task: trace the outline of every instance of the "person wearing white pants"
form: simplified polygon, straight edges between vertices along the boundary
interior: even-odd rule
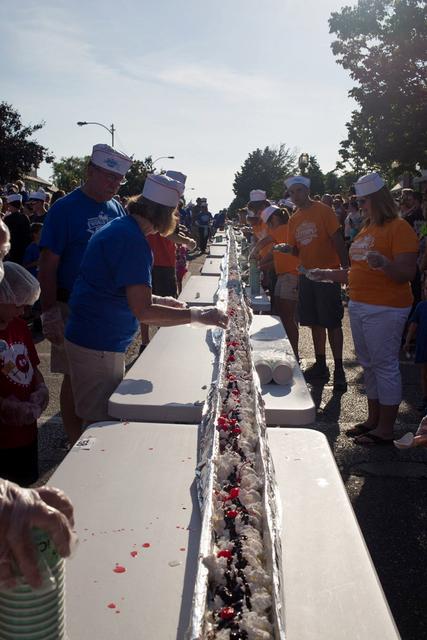
[[[399,405],[401,400],[401,377],[399,363],[399,352],[403,330],[410,311],[412,307],[399,308],[368,304],[350,301],[348,307],[353,340],[358,360],[364,371],[364,379],[367,398],[385,406]]]
[[[416,234],[407,222],[399,218],[396,206],[388,189],[381,177],[376,172],[362,177],[354,184],[363,218],[363,226],[355,238],[350,248],[350,270],[311,270],[307,277],[320,281],[325,280],[349,283],[349,313],[356,354],[363,369],[368,403],[368,416],[366,421],[347,431],[347,435],[354,436],[356,444],[367,446],[387,444],[393,442],[393,430],[401,398],[401,381],[399,365],[399,351],[403,329],[411,308],[412,298],[410,283],[415,274],[418,243]]]

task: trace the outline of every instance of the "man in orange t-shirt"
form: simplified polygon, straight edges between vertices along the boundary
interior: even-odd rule
[[[293,253],[300,258],[302,269],[348,267],[348,257],[339,223],[333,210],[325,204],[312,200],[309,194],[310,180],[304,176],[293,176],[284,182],[297,209],[289,222],[289,246],[293,249]],[[348,388],[342,362],[343,336],[341,323],[343,315],[340,284],[335,283],[315,282],[302,275],[300,276],[298,308],[300,324],[311,328],[316,360],[315,364],[304,372],[306,381],[329,380],[329,370],[326,364],[326,331],[334,358],[334,390],[344,391]]]
[[[252,232],[256,243],[263,239],[269,235],[268,229],[262,216],[263,212],[270,206],[270,202],[267,198],[266,192],[260,189],[255,189],[250,191],[250,198],[247,207],[249,212],[247,218],[249,223],[252,228]],[[271,264],[271,269],[267,269],[263,270],[263,279],[262,283],[265,290],[271,294],[273,293],[276,279],[274,270]],[[271,242],[268,244],[264,244],[259,253],[261,258],[266,256],[273,247],[273,243]]]

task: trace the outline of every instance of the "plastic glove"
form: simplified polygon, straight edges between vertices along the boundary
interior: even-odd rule
[[[391,262],[384,256],[376,251],[368,251],[366,257],[369,266],[374,269],[382,269],[387,266]]]
[[[44,383],[41,383],[35,390],[31,395],[30,393],[29,402],[34,404],[39,407],[40,407],[41,413],[46,409],[49,403],[49,391],[47,387]]]
[[[282,244],[278,244],[274,245],[273,250],[274,251],[283,253],[288,254],[288,253],[292,253],[293,249],[293,247],[288,244],[284,243],[280,243]]]
[[[199,326],[214,325],[222,328],[226,328],[228,323],[228,315],[216,307],[193,307],[190,309],[191,319],[191,324],[194,326]]]
[[[42,328],[44,337],[50,342],[56,345],[61,345],[64,340],[64,324],[61,312],[59,307],[53,307],[41,314]]]
[[[197,242],[193,239],[189,238],[186,241],[184,246],[186,246],[190,252],[194,250],[196,248],[197,244]]]
[[[39,418],[42,411],[40,407],[34,403],[17,399],[15,396],[10,396],[0,401],[0,411],[1,421],[3,424],[18,425],[27,425],[31,424]]]
[[[160,304],[164,306],[175,308],[187,308],[187,306],[186,302],[181,301],[171,296],[167,296],[163,297],[158,297],[156,303],[156,304]]]
[[[15,582],[13,575],[13,566],[15,561],[26,581],[33,587],[41,586],[41,577],[37,566],[36,549],[31,540],[31,529],[36,527],[46,532],[50,537],[59,554],[64,557],[68,556],[76,542],[76,538],[72,531],[73,521],[73,508],[71,503],[64,493],[57,489],[46,487],[38,489],[24,489],[11,482],[0,479],[0,586],[13,587]]]

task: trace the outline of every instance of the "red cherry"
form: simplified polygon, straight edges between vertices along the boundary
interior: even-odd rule
[[[229,498],[232,499],[234,499],[238,497],[240,492],[240,490],[238,487],[234,487],[230,490],[229,494]]]
[[[235,611],[233,607],[223,607],[219,612],[219,617],[223,620],[228,620],[234,618],[235,614]]]
[[[232,557],[232,553],[230,550],[226,549],[225,550],[221,550],[217,552],[217,557],[224,557],[228,559],[229,559]]]
[[[238,512],[237,510],[229,510],[228,512],[227,510],[226,517],[227,517],[231,519],[237,518]]]
[[[234,435],[240,435],[241,431],[240,427],[236,427],[232,429],[231,433]]]
[[[228,424],[224,423],[225,424],[218,424],[217,426],[217,430],[222,431],[227,431],[228,429]]]

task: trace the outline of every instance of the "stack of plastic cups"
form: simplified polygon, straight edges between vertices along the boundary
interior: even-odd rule
[[[59,556],[48,535],[41,530],[33,529],[33,539],[38,552],[39,561],[38,565],[43,581],[40,588],[34,589],[25,582],[21,577],[17,577],[17,584],[13,589],[0,591],[0,639],[5,640],[66,640],[65,617],[65,564],[63,559]]]

